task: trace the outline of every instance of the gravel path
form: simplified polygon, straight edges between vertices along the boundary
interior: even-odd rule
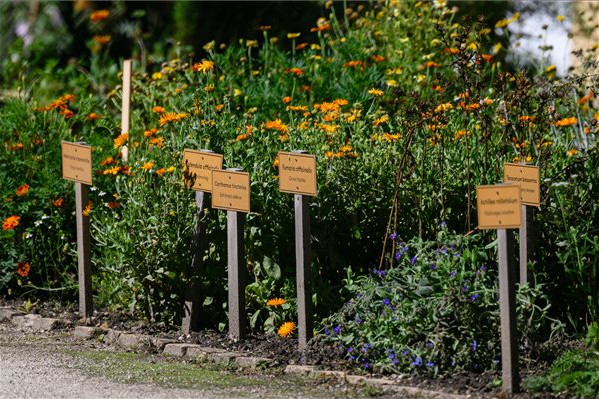
[[[159,357],[135,358],[131,368],[132,381],[128,383],[126,367],[124,372],[118,371],[120,378],[114,378],[114,371],[123,369],[123,360],[107,360],[102,356],[117,357],[124,354],[117,352],[111,352],[97,344],[81,342],[63,333],[46,333],[40,334],[24,333],[7,324],[0,324],[0,398],[158,398],[254,398],[355,397],[356,392],[337,387],[312,385],[313,381],[299,381],[265,375],[253,375],[247,376],[230,373],[219,374],[213,370],[207,370],[208,377],[204,380],[200,379],[181,388],[162,373],[158,378],[143,375],[145,369],[149,375],[154,371],[158,377],[161,367],[179,367],[178,363],[169,362]],[[139,381],[139,371],[135,372],[132,366],[142,367],[142,382]],[[181,374],[193,367],[183,364]],[[195,372],[202,372],[201,366],[193,366]],[[148,383],[148,381],[160,381],[157,383]],[[103,360],[94,360],[97,356]]]

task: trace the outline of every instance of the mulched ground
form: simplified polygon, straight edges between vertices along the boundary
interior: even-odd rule
[[[276,335],[252,335],[239,342],[234,341],[224,333],[208,330],[184,335],[179,331],[170,330],[161,325],[150,325],[124,312],[95,311],[92,320],[94,326],[141,334],[148,334],[177,340],[181,342],[225,349],[231,351],[241,351],[260,357],[266,357],[274,360],[274,366],[284,366],[290,364],[315,365],[321,368],[347,371],[353,374],[366,374],[345,358],[345,351],[343,347],[325,342],[318,336],[311,340],[306,351],[298,351],[297,340],[280,338]],[[465,372],[434,378],[418,375],[385,375],[384,377],[396,379],[400,384],[451,393],[467,394],[471,393],[485,397],[499,397],[499,388],[495,383],[500,377],[500,371],[479,373]],[[75,323],[80,322],[76,304],[66,304],[53,301],[35,303],[28,312],[48,317],[67,319]],[[528,376],[538,374],[548,366],[550,358],[545,361],[530,364],[530,368],[520,371],[523,379]],[[23,301],[0,299],[0,306],[10,306],[16,309],[23,309]],[[516,396],[520,398],[550,398],[561,397],[554,394],[537,394],[523,393]],[[563,347],[571,347],[577,343],[564,343]],[[370,374],[370,376],[383,376]]]

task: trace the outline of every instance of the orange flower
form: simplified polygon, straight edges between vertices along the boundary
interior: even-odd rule
[[[161,127],[168,123],[173,122],[178,122],[185,118],[189,116],[187,113],[181,113],[170,112],[163,114],[160,120],[159,124]]]
[[[286,134],[288,131],[288,126],[284,124],[281,120],[282,119],[277,119],[273,121],[267,121],[265,124],[265,128],[279,131],[281,133]]]
[[[448,48],[450,47],[443,49],[443,53],[448,54],[454,55],[458,55],[460,52],[461,51],[457,48]]]
[[[214,62],[203,59],[202,61],[193,65],[192,68],[193,71],[198,72],[206,73],[210,71],[214,68]]]
[[[3,230],[12,230],[18,226],[19,224],[20,216],[13,215],[5,219],[3,223]]]
[[[288,105],[286,108],[287,110],[292,111],[300,111],[305,112],[308,110],[307,106],[296,106]]]
[[[421,65],[425,68],[436,68],[441,66],[441,64],[439,64],[433,61],[428,61]]]
[[[576,117],[572,117],[568,118],[562,119],[554,123],[555,126],[560,127],[572,126],[578,122]]]
[[[334,155],[332,151],[326,151],[325,153],[325,157],[329,159],[333,157],[333,155]]]
[[[94,22],[98,22],[107,19],[111,11],[107,10],[103,9],[104,10],[99,10],[95,11],[90,14],[90,20]]]
[[[27,194],[29,190],[29,188],[28,184],[25,183],[17,188],[15,193],[16,193],[17,196],[23,196]]]
[[[247,139],[250,135],[246,134],[247,133],[242,133],[237,136],[235,140],[238,141],[242,141]]]
[[[88,120],[94,120],[101,119],[102,117],[101,115],[94,112],[91,112],[87,117]]]
[[[155,173],[159,176],[161,176],[165,174],[166,173],[166,169],[164,168],[160,168],[158,169],[157,169]]]
[[[166,112],[165,108],[161,106],[155,106],[152,108],[152,112],[158,113],[162,114]]]
[[[95,35],[93,38],[94,41],[101,45],[104,45],[110,42],[111,38],[111,36],[109,35]]]
[[[312,27],[310,30],[310,32],[319,32],[328,30],[332,27],[331,26],[329,23],[325,23],[316,27]]]
[[[384,61],[385,57],[381,55],[373,55],[369,58],[375,62],[379,63],[383,61]]]
[[[288,302],[285,299],[281,298],[271,298],[273,299],[269,299],[266,303],[267,306],[276,307],[284,305],[284,304]]]
[[[283,98],[282,101],[283,104],[289,104],[292,100],[293,99],[289,96],[287,96]]]
[[[163,148],[164,146],[164,138],[160,137],[150,138],[150,143],[154,145],[159,148]]]
[[[374,96],[379,97],[383,95],[384,93],[383,91],[378,89],[373,88],[369,90],[368,89],[368,94],[370,94]]]
[[[305,48],[310,44],[306,42],[302,42],[304,43],[301,43],[297,45],[296,45],[295,49],[297,50],[301,50]]]
[[[224,104],[219,104],[214,107],[217,112],[223,111],[221,110],[224,108]]]
[[[362,69],[364,68],[364,64],[363,61],[359,60],[351,60],[353,61],[349,61],[343,64],[343,67],[348,68],[358,68]]]
[[[141,168],[145,171],[151,170],[154,166],[156,164],[152,161],[149,161],[144,163]]]
[[[25,278],[29,275],[30,269],[30,264],[27,262],[18,262],[17,265],[17,273],[20,277]]]
[[[144,137],[149,137],[153,136],[157,133],[158,129],[157,128],[153,128],[149,130],[145,130],[144,133],[143,131]]]
[[[491,63],[493,60],[493,56],[489,54],[482,54],[481,56],[485,62]]]
[[[578,104],[583,104],[587,102],[591,99],[593,98],[594,94],[593,90],[591,89],[590,88],[586,95],[582,97],[578,100]]]
[[[304,71],[299,68],[295,67],[293,68],[285,69],[284,73],[290,73],[297,76],[300,76],[304,74]]]
[[[90,200],[85,208],[83,209],[82,214],[85,216],[89,216],[92,208],[92,204],[91,200]]]
[[[522,122],[533,122],[536,120],[536,116],[523,115],[518,117],[518,120]]]
[[[573,148],[567,151],[567,156],[571,157],[572,156],[576,154],[578,152],[577,149]]]
[[[278,330],[278,335],[284,338],[290,336],[293,332],[295,328],[295,323],[293,322],[285,322]]]
[[[65,118],[69,119],[74,116],[75,113],[71,110],[65,107],[61,107],[61,109],[59,112],[59,114],[64,116]]]
[[[109,156],[100,162],[100,166],[104,166],[113,164],[114,162],[114,160],[112,156]]]
[[[120,202],[118,201],[111,201],[106,203],[106,206],[110,209],[120,208],[121,206]]]
[[[11,151],[15,151],[23,149],[23,144],[21,143],[17,143],[13,145],[8,145],[8,150]]]
[[[128,133],[122,133],[115,139],[114,140],[114,148],[118,148],[122,146],[127,142],[128,138]]]
[[[59,198],[54,199],[52,202],[53,206],[57,208],[62,208],[64,205],[64,199],[59,197]]]
[[[121,170],[120,169],[118,166],[114,166],[114,167],[104,170],[103,173],[105,175],[111,174],[114,175],[119,174],[117,173]]]

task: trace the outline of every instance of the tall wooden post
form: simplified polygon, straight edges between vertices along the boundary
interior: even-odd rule
[[[89,217],[84,215],[83,212],[89,201],[89,186],[80,182],[75,182],[76,206],[77,251],[78,259],[78,274],[79,296],[79,310],[82,317],[86,320],[92,316],[93,310],[92,305],[91,268],[90,222]]]
[[[502,361],[502,391],[510,393],[515,393],[519,391],[519,385],[520,383],[518,358],[519,360],[516,312],[516,290],[517,275],[514,254],[514,233],[513,229],[498,229],[498,249],[500,304],[501,343]]]
[[[187,334],[193,331],[199,331],[200,325],[200,286],[198,278],[202,273],[204,268],[203,258],[206,247],[206,227],[203,222],[203,218],[205,214],[206,207],[210,194],[200,191],[195,191],[196,210],[198,219],[196,226],[192,247],[192,257],[188,275],[192,281],[186,289],[185,296],[185,301],[184,316],[182,324],[182,333]]]
[[[123,75],[122,98],[121,128],[121,133],[129,133],[130,127],[130,109],[131,87],[132,60],[124,60],[123,65]],[[122,160],[127,163],[128,157],[128,146],[126,145],[121,148]]]
[[[311,337],[313,329],[311,274],[310,272],[311,262],[310,227],[310,210],[309,205],[310,197],[305,195],[294,194],[295,212],[295,234],[296,268],[297,302],[299,346],[302,349],[307,347],[307,344]]]
[[[245,216],[243,213],[234,211],[227,211],[227,228],[228,272],[228,301],[229,323],[229,334],[234,340],[239,340],[245,338],[246,328],[245,305],[245,281],[246,263],[244,249],[244,226]]]
[[[528,282],[528,263],[530,260],[534,260],[534,243],[535,245],[533,224],[534,220],[534,208],[526,205],[522,205],[522,225],[519,229],[519,237],[520,241],[519,252],[519,280],[520,284],[524,284]]]

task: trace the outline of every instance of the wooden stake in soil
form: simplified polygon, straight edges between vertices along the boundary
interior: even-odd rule
[[[522,205],[522,225],[519,229],[519,238],[520,242],[519,251],[519,283],[524,284],[528,282],[528,262],[534,259],[534,246],[535,242],[533,225],[534,219],[535,208],[527,205]]]
[[[81,143],[74,143],[62,141],[62,174],[64,179],[75,181],[76,208],[77,249],[78,261],[79,303],[79,310],[82,317],[86,319],[90,318],[93,312],[92,303],[91,270],[91,249],[90,226],[89,218],[88,214],[91,208],[89,200],[89,187],[92,183],[92,148]]]
[[[223,156],[208,150],[197,151],[185,149],[183,157],[183,177],[185,186],[196,190],[195,196],[196,210],[198,219],[195,230],[192,246],[192,257],[188,273],[191,282],[186,288],[185,293],[184,316],[182,322],[182,333],[187,334],[193,331],[199,331],[201,318],[200,312],[201,308],[201,298],[199,278],[204,269],[203,258],[207,246],[206,227],[204,221],[206,206],[212,190],[212,169],[222,169]]]
[[[130,125],[130,109],[131,87],[132,60],[130,59],[128,60],[124,60],[123,65],[123,73],[122,96],[122,104],[121,127],[121,133],[129,133]],[[128,159],[128,146],[124,145],[121,149],[122,158],[125,163]]]
[[[509,393],[515,393],[519,391],[518,346],[518,341],[516,319],[516,290],[517,274],[514,255],[514,229],[521,227],[522,218],[521,213],[522,207],[520,186],[515,184],[505,184],[492,186],[477,186],[477,208],[479,229],[497,229],[498,239],[499,291],[502,363],[502,391]]]
[[[310,197],[316,195],[317,188],[316,169],[316,159],[314,155],[310,155],[303,151],[298,150],[292,153],[280,152],[278,156],[279,162],[279,187],[280,191],[294,194],[295,220],[296,281],[297,293],[298,329],[299,345],[301,349],[306,348],[313,332],[313,322],[311,278],[310,210],[309,205]]]
[[[238,340],[245,338],[247,322],[245,312],[245,288],[246,262],[244,248],[244,230],[245,214],[250,212],[250,185],[249,174],[237,168],[229,168],[225,170],[212,169],[212,208],[227,210],[227,239],[228,261],[228,294],[229,334],[233,339]]]

